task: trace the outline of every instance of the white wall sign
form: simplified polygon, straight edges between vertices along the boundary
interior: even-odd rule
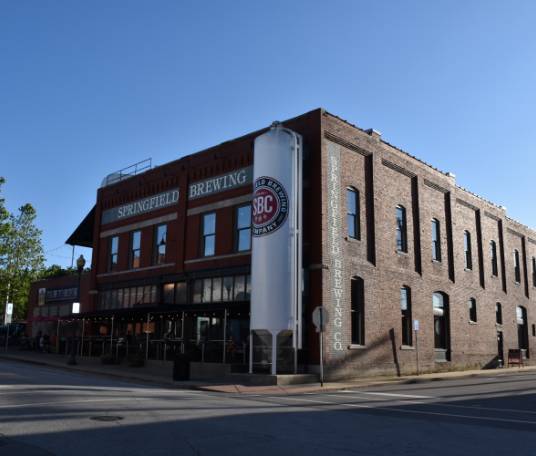
[[[333,312],[333,317],[331,325],[331,348],[336,351],[344,351],[342,328],[342,306],[344,294],[343,281],[343,263],[341,257],[341,217],[340,196],[341,192],[340,173],[340,148],[335,144],[328,142],[328,213],[329,253],[331,257],[330,273],[331,277],[331,289]]]
[[[101,224],[106,224],[149,212],[176,204],[179,200],[179,189],[174,189],[120,206],[108,209],[102,212]]]
[[[191,200],[228,190],[247,185],[252,184],[253,171],[253,167],[247,167],[218,176],[201,181],[190,184],[189,189],[188,199]]]

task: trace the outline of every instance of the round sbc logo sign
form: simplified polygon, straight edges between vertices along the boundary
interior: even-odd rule
[[[254,184],[254,193],[252,205],[252,230],[253,236],[260,236],[272,233],[285,223],[288,213],[288,196],[282,184],[276,180],[269,177],[264,176],[257,179]]]

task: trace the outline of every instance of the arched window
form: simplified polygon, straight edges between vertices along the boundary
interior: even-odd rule
[[[437,362],[450,361],[450,334],[449,313],[448,296],[442,292],[435,292],[432,297],[434,324],[434,338],[435,358]]]
[[[356,189],[352,187],[348,187],[346,190],[346,198],[347,220],[347,227],[348,237],[356,239],[360,239],[360,212],[359,197],[359,193]]]
[[[516,306],[516,318],[518,330],[518,341],[519,349],[528,350],[528,332],[527,313],[526,309],[522,306]]]
[[[432,233],[432,260],[437,261],[441,261],[441,247],[440,226],[440,221],[434,218],[431,223]]]
[[[401,312],[402,334],[402,345],[407,346],[412,346],[412,334],[413,336],[412,327],[412,312],[411,293],[411,289],[405,286],[400,289],[400,306]]]
[[[361,277],[354,277],[351,281],[351,341],[352,345],[365,345],[365,305],[364,282]]]
[[[407,237],[407,225],[406,210],[403,206],[399,205],[396,208],[396,244],[398,252],[408,252]]]
[[[472,270],[472,254],[471,235],[469,231],[464,231],[464,245],[465,269],[470,270]]]
[[[492,275],[494,276],[498,276],[498,266],[497,247],[496,243],[493,239],[490,243],[490,253],[491,265]]]

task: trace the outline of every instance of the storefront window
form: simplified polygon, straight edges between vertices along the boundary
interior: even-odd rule
[[[234,291],[234,300],[237,301],[241,301],[245,299],[245,276],[235,276]]]
[[[220,277],[216,277],[212,279],[212,302],[217,302],[221,301],[222,297],[222,278]]]
[[[187,302],[187,286],[186,282],[178,282],[177,284],[176,282],[175,298],[175,302],[178,304],[186,304]]]
[[[203,282],[202,280],[195,280],[193,284],[193,290],[192,299],[193,303],[200,303],[202,302]]]

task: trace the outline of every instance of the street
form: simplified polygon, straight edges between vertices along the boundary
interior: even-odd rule
[[[395,385],[293,395],[246,395],[160,388],[10,361],[0,360],[0,455],[256,455],[409,455],[534,455],[536,451],[536,372],[504,373],[490,371],[490,376],[402,385]]]

